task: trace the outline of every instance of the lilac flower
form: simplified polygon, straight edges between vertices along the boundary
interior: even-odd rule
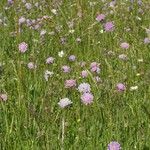
[[[64,108],[72,104],[71,100],[68,99],[68,98],[65,98],[61,99],[58,103],[58,105],[62,108]]]
[[[150,39],[148,37],[144,39],[144,44],[149,44],[150,43]]]
[[[90,66],[91,70],[91,72],[101,73],[100,72],[100,70],[99,65],[101,65],[95,62],[92,62]]]
[[[81,83],[78,87],[79,92],[82,93],[90,93],[91,89],[90,85],[87,83]]]
[[[94,98],[92,94],[90,93],[83,93],[85,94],[81,95],[81,101],[86,105],[91,104],[93,102],[93,98]]]
[[[88,76],[88,72],[85,70],[84,69],[81,73],[81,75],[84,79],[85,78]]]
[[[19,25],[20,25],[26,22],[26,19],[24,17],[20,17],[19,20]]]
[[[121,147],[119,143],[114,141],[113,141],[109,143],[108,146],[107,150],[121,150]]]
[[[105,19],[105,15],[103,14],[99,14],[96,18],[96,20],[100,22],[101,21]]]
[[[117,87],[117,91],[121,91],[119,92],[124,91],[126,90],[126,89],[125,85],[122,83],[118,83],[116,89]]]
[[[8,0],[8,5],[12,5],[14,2],[14,0]]]
[[[70,55],[72,56],[69,56],[69,60],[71,61],[75,61],[76,57],[74,55]]]
[[[65,65],[65,66],[62,67],[63,72],[65,73],[69,73],[71,70],[71,68],[70,67]]]
[[[105,31],[109,31],[107,32],[112,31],[114,30],[114,26],[113,22],[106,22],[108,23],[104,24],[104,27]]]
[[[123,42],[123,44],[122,42],[120,46],[122,47],[120,48],[127,49],[129,48],[129,44],[125,42]]]
[[[3,101],[7,101],[8,97],[7,98],[7,94],[0,94],[0,99]]]
[[[51,57],[48,57],[46,60],[46,64],[52,64],[54,62],[55,58]]]
[[[28,45],[27,43],[23,42],[19,44],[19,50],[21,53],[25,53],[27,51]]]
[[[34,62],[29,62],[28,65],[27,65],[29,69],[36,69],[37,68],[36,64],[32,63]]]
[[[71,80],[66,80],[65,83],[65,88],[71,88],[76,86],[76,80],[70,79]]]
[[[30,10],[32,8],[32,4],[30,3],[26,3],[25,5],[26,9]]]

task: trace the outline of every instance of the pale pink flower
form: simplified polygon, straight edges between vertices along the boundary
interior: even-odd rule
[[[85,78],[88,76],[88,72],[85,70],[84,69],[81,73],[81,75],[84,79]]]
[[[76,86],[76,80],[70,79],[71,80],[66,80],[65,83],[65,88],[71,88]]]
[[[114,30],[114,26],[113,22],[107,22],[104,26],[105,31],[109,31],[107,32],[112,31]]]
[[[81,101],[86,105],[91,104],[92,103],[94,98],[92,94],[90,93],[84,93],[81,97]]]
[[[123,49],[128,49],[129,48],[129,44],[125,42],[121,43],[120,47]]]
[[[48,57],[46,60],[46,64],[52,64],[54,62],[55,58],[51,57]]]
[[[2,99],[2,101],[7,101],[8,97],[7,98],[7,94],[0,94],[0,99]]]
[[[19,50],[21,53],[25,53],[26,52],[28,48],[28,44],[24,42],[23,42],[19,44]]]
[[[103,14],[99,14],[98,16],[97,14],[96,20],[100,22],[101,21],[105,19],[105,15]]]
[[[71,69],[70,67],[65,65],[66,66],[62,66],[62,69],[64,73],[68,73],[72,70]]]
[[[36,69],[37,68],[36,64],[33,63],[35,62],[29,62],[27,66],[28,66],[29,69]]]

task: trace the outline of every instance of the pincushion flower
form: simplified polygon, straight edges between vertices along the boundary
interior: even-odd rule
[[[119,91],[122,92],[120,91],[125,91],[126,89],[125,85],[122,83],[118,83],[116,87],[118,92]]]
[[[71,88],[76,86],[76,80],[70,79],[71,80],[66,80],[65,83],[65,88]]]
[[[71,61],[75,61],[76,57],[74,55],[70,55],[72,56],[69,56],[69,60]]]
[[[123,49],[128,49],[129,48],[129,44],[125,42],[121,43],[120,47]]]
[[[72,70],[71,69],[70,67],[65,65],[66,66],[62,66],[62,69],[64,73],[68,73]]]
[[[103,14],[99,14],[98,16],[97,14],[96,20],[100,22],[101,21],[105,19],[105,15]]]
[[[28,44],[24,42],[22,42],[21,44],[20,42],[18,49],[19,47],[19,51],[22,53],[25,53],[26,52],[28,48]]]
[[[93,98],[94,98],[92,94],[90,93],[83,93],[83,95],[81,95],[81,101],[86,105],[91,104],[93,102]]]
[[[84,79],[85,78],[88,76],[88,72],[85,70],[84,69],[81,73],[81,75]]]
[[[62,108],[64,108],[72,104],[72,101],[67,98],[65,98],[61,99],[58,103],[58,105]]]
[[[104,27],[105,31],[109,32],[114,30],[114,26],[113,22],[106,22],[108,23],[104,24]]]
[[[119,143],[114,141],[113,141],[109,143],[108,146],[107,150],[121,150],[121,147]]]
[[[81,93],[90,93],[91,89],[90,85],[87,83],[81,83],[78,87],[78,91]]]
[[[52,64],[54,62],[55,58],[51,57],[48,57],[46,60],[46,64]]]
[[[0,94],[0,99],[3,101],[7,101],[8,97],[7,98],[7,94]]]
[[[35,63],[33,62],[29,62],[27,66],[28,66],[29,69],[36,69],[37,67]]]

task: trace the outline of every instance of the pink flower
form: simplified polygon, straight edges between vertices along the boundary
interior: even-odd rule
[[[7,101],[8,97],[7,98],[7,94],[0,94],[0,99],[2,99],[2,101]]]
[[[52,57],[48,57],[46,60],[46,64],[52,64],[53,63],[55,59]]]
[[[107,32],[112,31],[114,30],[114,26],[113,22],[107,22],[104,26],[105,31],[109,31]]]
[[[118,83],[116,89],[117,87],[117,91],[121,92],[126,90],[126,88],[124,84],[122,83]]]
[[[72,69],[68,66],[63,66],[62,69],[64,73],[69,73],[71,70]]]
[[[37,68],[36,64],[32,63],[34,62],[29,62],[28,65],[27,65],[29,69],[36,69]]]
[[[21,53],[25,53],[26,52],[28,48],[28,44],[24,42],[23,42],[19,44],[19,50]]]
[[[84,93],[81,97],[81,101],[86,105],[91,104],[93,102],[93,98],[94,98],[92,94],[90,93]]]
[[[91,72],[101,73],[100,72],[100,70],[99,65],[101,65],[95,62],[92,62],[90,66],[91,70]]]
[[[109,143],[108,146],[107,150],[121,150],[121,147],[119,143],[115,141],[113,141]]]
[[[96,20],[100,22],[101,21],[105,19],[105,15],[103,14],[99,14],[96,18]]]
[[[84,69],[81,73],[81,75],[84,79],[85,78],[88,76],[88,72],[85,70]]]
[[[66,80],[65,83],[65,88],[71,88],[76,86],[76,80],[70,79],[71,80]]]
[[[122,42],[120,46],[122,47],[120,48],[127,49],[129,48],[129,44],[125,42],[123,42],[123,44]]]

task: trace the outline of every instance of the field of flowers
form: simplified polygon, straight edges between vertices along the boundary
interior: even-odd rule
[[[0,0],[0,150],[101,150],[150,150],[150,0],[63,0]]]

